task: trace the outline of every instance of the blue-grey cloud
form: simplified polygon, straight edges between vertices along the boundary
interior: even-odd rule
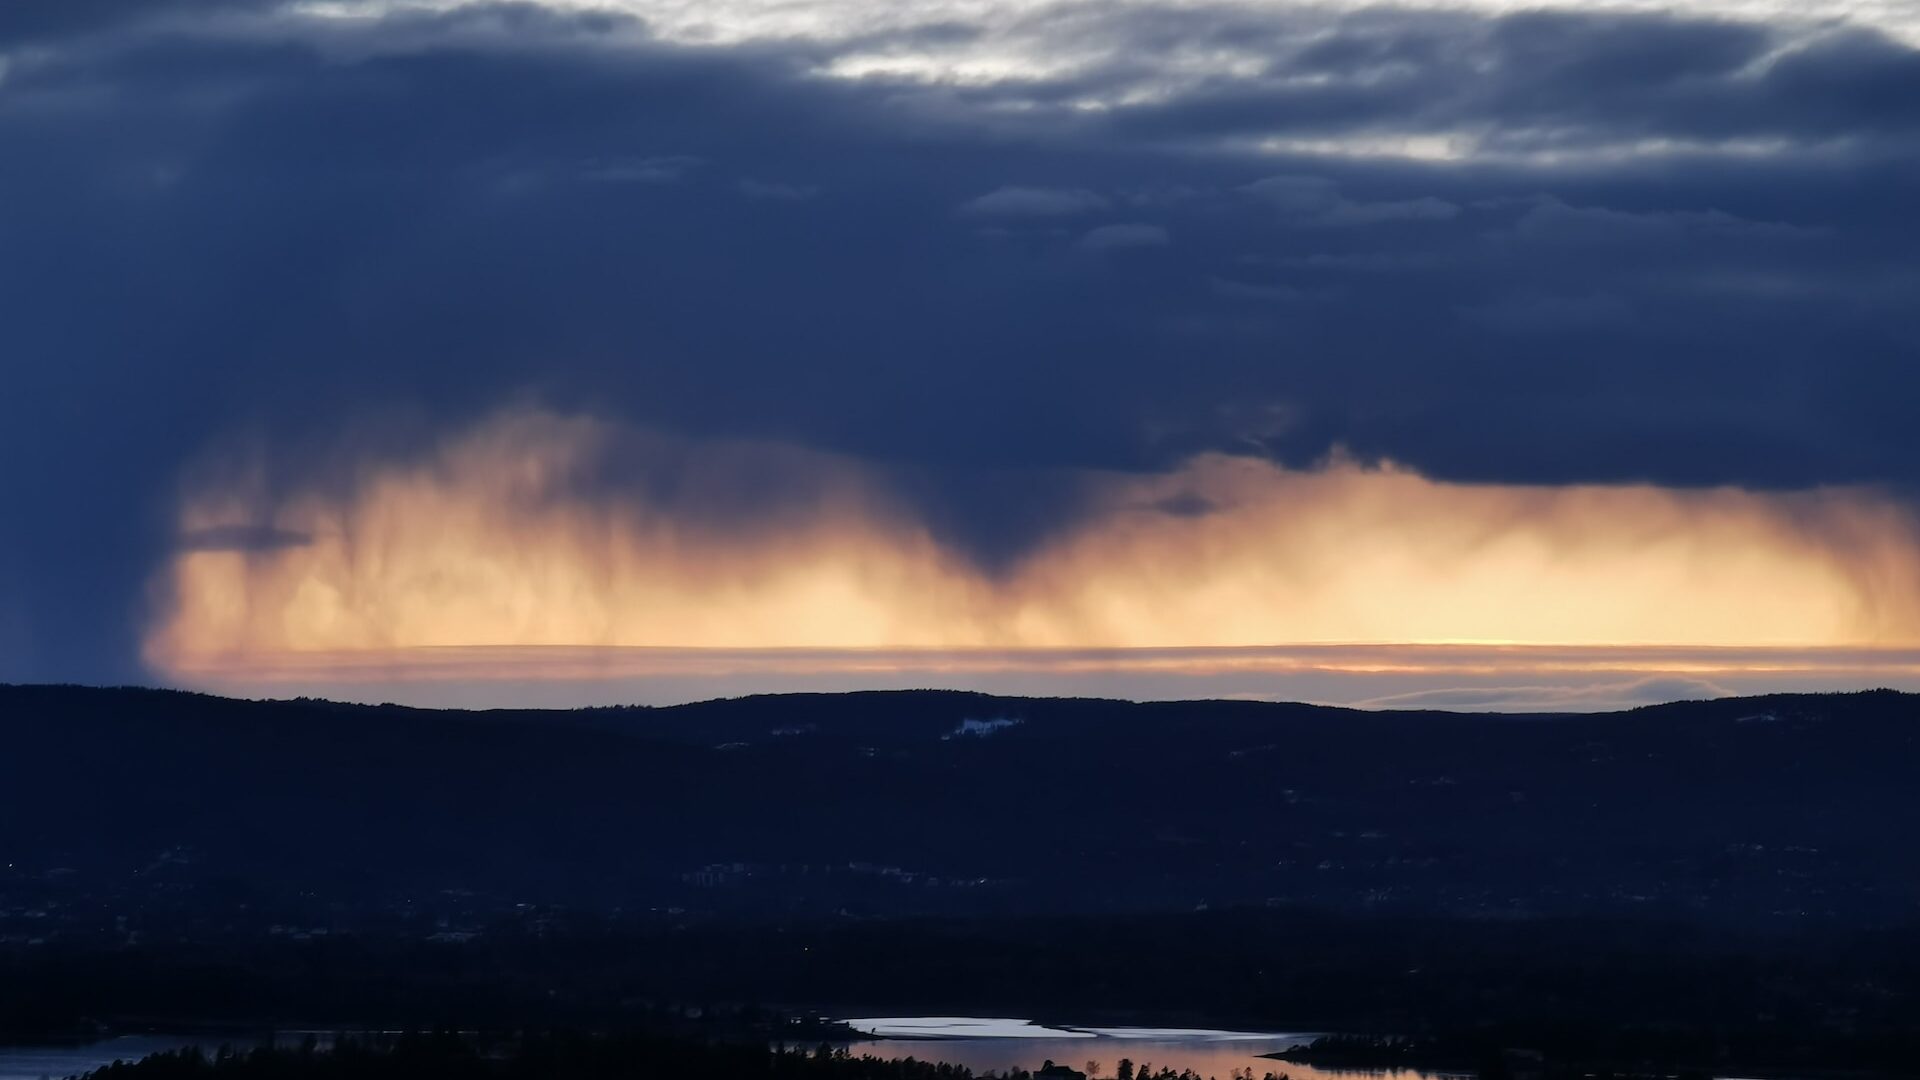
[[[1304,227],[1350,227],[1404,221],[1449,221],[1459,216],[1461,208],[1456,204],[1430,196],[1407,199],[1367,202],[1355,202],[1343,197],[1336,183],[1321,176],[1272,176],[1247,184],[1242,190],[1273,205],[1286,222]]]
[[[782,182],[744,178],[736,183],[736,188],[745,196],[752,199],[795,202],[808,200],[820,194],[819,188]]]
[[[1093,251],[1112,251],[1137,248],[1163,247],[1172,243],[1172,236],[1165,227],[1149,223],[1124,222],[1100,225],[1089,230],[1077,240],[1080,247]]]
[[[1007,185],[966,201],[959,209],[967,216],[990,218],[1044,218],[1079,215],[1106,209],[1110,204],[1109,198],[1085,189],[1063,189]]]

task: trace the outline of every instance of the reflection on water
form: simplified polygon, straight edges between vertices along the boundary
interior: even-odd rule
[[[967,1066],[977,1073],[1037,1069],[1046,1059],[1084,1071],[1094,1061],[1097,1075],[1111,1078],[1121,1058],[1151,1069],[1190,1070],[1201,1077],[1222,1080],[1250,1071],[1256,1079],[1270,1072],[1299,1080],[1354,1080],[1355,1074],[1316,1069],[1260,1057],[1310,1040],[1313,1034],[1168,1028],[1040,1026],[1021,1019],[958,1017],[905,1017],[850,1020],[854,1028],[877,1037],[851,1043],[849,1052],[888,1058],[912,1057]],[[122,1036],[79,1047],[0,1047],[0,1080],[62,1080],[122,1060],[131,1061],[161,1051],[199,1044],[210,1051],[222,1041],[243,1046],[265,1040],[208,1040],[202,1036]],[[270,1037],[275,1046],[296,1046],[311,1034],[322,1048],[332,1045],[335,1032],[279,1032]],[[1381,1080],[1420,1080],[1425,1074],[1405,1070],[1368,1074]],[[357,1036],[392,1034],[357,1032]]]
[[[961,1017],[854,1018],[846,1022],[861,1032],[884,1037],[853,1042],[848,1052],[888,1058],[912,1058],[963,1065],[977,1073],[1038,1069],[1046,1059],[1084,1071],[1093,1061],[1097,1075],[1111,1078],[1120,1059],[1128,1059],[1137,1068],[1188,1070],[1210,1080],[1227,1080],[1237,1074],[1283,1074],[1294,1080],[1353,1080],[1355,1073],[1316,1069],[1260,1056],[1310,1042],[1314,1032],[1252,1032],[1176,1028],[1041,1026],[1020,1019]],[[1418,1080],[1427,1074],[1400,1070],[1368,1074],[1386,1080]]]

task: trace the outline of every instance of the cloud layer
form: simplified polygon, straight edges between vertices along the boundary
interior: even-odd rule
[[[1402,470],[1340,462],[1302,473],[1249,457],[1203,455],[1164,475],[1084,474],[1076,520],[996,572],[943,542],[897,497],[888,476],[852,460],[780,444],[691,442],[528,410],[503,415],[408,460],[343,460],[334,471],[349,482],[266,494],[231,476],[189,497],[164,590],[168,608],[147,641],[149,659],[174,676],[316,659],[359,666],[415,663],[422,651],[482,647],[879,650],[1060,650],[1291,646],[1304,643],[1876,647],[1920,644],[1920,547],[1908,513],[1860,489],[1766,496],[1722,489],[1680,493],[1642,485],[1536,487],[1442,484]]]
[[[598,475],[530,511],[511,482],[471,476],[473,447],[502,439],[502,404],[532,396],[614,440],[683,447],[707,502],[669,499],[673,526],[779,580],[764,618],[786,626],[836,561],[867,551],[952,621],[904,636],[888,594],[838,606],[863,642],[1270,641],[1273,628],[1198,614],[1207,592],[1284,576],[1245,555],[1303,499],[1366,545],[1519,512],[1552,543],[1446,579],[1402,570],[1407,601],[1381,632],[1347,608],[1286,593],[1298,639],[1550,635],[1511,586],[1572,553],[1570,579],[1696,591],[1665,634],[1609,606],[1616,592],[1566,593],[1623,640],[1885,640],[1908,632],[1904,510],[1914,483],[1920,228],[1908,208],[1920,171],[1920,56],[1904,4],[1613,6],[1186,4],[423,4],[32,1],[0,15],[0,294],[10,297],[0,455],[0,678],[138,678],[146,629],[218,609],[168,606],[183,565],[246,565],[247,628],[204,631],[212,642],[415,640],[402,600],[290,619],[270,568],[298,565],[350,598],[387,588],[340,543],[418,545],[425,515],[390,487],[478,530],[549,528],[533,552],[652,520],[661,496]],[[1100,605],[1167,605],[1178,587],[1196,598],[1155,638]],[[768,499],[804,557],[785,569],[753,553]],[[1143,555],[1217,575],[1154,589]],[[577,644],[667,637],[606,632],[610,618],[559,635]],[[1509,604],[1501,624],[1461,597],[1469,581]],[[686,640],[763,640],[687,617]],[[713,465],[744,446],[782,448],[771,463]],[[1048,614],[1029,632],[1006,609],[1031,594]],[[1647,557],[1610,520],[1655,522]],[[1353,591],[1300,540],[1287,557]],[[1408,501],[1404,519],[1371,507],[1377,491]],[[522,615],[493,644],[534,639]],[[597,589],[590,576],[535,588]]]

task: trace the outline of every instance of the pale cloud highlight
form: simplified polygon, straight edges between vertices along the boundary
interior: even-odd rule
[[[978,30],[984,44],[948,40],[943,47],[957,56],[995,44],[1010,52],[1039,25],[1054,19],[1096,17],[1084,6],[1053,0],[938,0],[907,5],[879,0],[637,0],[535,0],[538,6],[558,11],[612,13],[637,16],[664,39],[692,44],[728,45],[785,40],[843,41],[897,35],[929,27],[964,26]],[[1685,6],[1690,15],[1811,26],[1843,24],[1884,29],[1920,42],[1920,12],[1904,0],[1698,0]],[[1366,0],[1246,0],[1227,2],[1118,0],[1095,9],[1118,16],[1132,10],[1212,11],[1322,18],[1380,7]],[[1673,10],[1672,0],[1413,0],[1395,6],[1408,11],[1464,12],[1493,15],[1539,10],[1609,13],[1665,13]],[[488,0],[306,0],[293,9],[317,18],[353,19],[411,11],[446,11],[483,6]]]

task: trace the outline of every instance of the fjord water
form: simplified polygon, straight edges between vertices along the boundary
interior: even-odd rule
[[[875,1037],[850,1043],[849,1053],[889,1058],[914,1058],[965,1065],[977,1073],[1038,1068],[1047,1059],[1082,1070],[1088,1061],[1098,1061],[1107,1077],[1122,1058],[1157,1069],[1163,1066],[1221,1080],[1251,1068],[1256,1078],[1270,1072],[1287,1074],[1297,1080],[1331,1080],[1330,1074],[1258,1056],[1305,1042],[1311,1035],[1170,1028],[1044,1026],[1017,1019],[960,1017],[899,1017],[849,1020],[854,1029]],[[0,1080],[57,1080],[85,1073],[119,1060],[130,1061],[155,1053],[197,1044],[212,1049],[204,1039],[188,1036],[121,1036],[86,1045],[42,1047],[0,1047]]]
[[[1098,1062],[1100,1075],[1111,1077],[1123,1057],[1139,1067],[1189,1070],[1201,1077],[1222,1080],[1250,1071],[1256,1079],[1268,1073],[1284,1074],[1295,1080],[1333,1080],[1354,1074],[1339,1074],[1260,1056],[1303,1044],[1315,1036],[1307,1032],[1252,1032],[1205,1029],[1045,1025],[1009,1018],[924,1016],[850,1019],[848,1025],[875,1038],[852,1042],[849,1053],[897,1059],[908,1057],[967,1066],[976,1073],[1037,1070],[1047,1059],[1083,1071],[1089,1062]],[[1403,1071],[1368,1075],[1387,1080],[1413,1080],[1419,1074]]]

